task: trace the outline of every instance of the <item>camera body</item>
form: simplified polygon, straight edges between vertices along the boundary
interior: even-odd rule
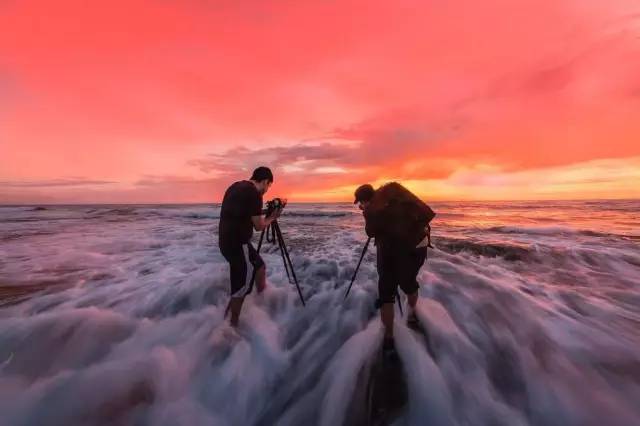
[[[268,216],[270,216],[275,210],[282,209],[286,206],[287,201],[280,198],[275,198],[271,200],[266,202],[266,208],[263,212]]]

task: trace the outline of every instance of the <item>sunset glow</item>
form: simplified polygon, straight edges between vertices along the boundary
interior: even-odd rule
[[[271,195],[284,195],[295,201],[349,201],[355,185],[400,180],[429,200],[460,200],[640,198],[640,6],[636,0],[507,0],[427,2],[313,1],[284,2],[214,1],[136,1],[86,2],[60,1],[0,2],[0,203],[165,203],[218,201],[230,182],[247,177],[256,165],[272,166],[277,178]]]

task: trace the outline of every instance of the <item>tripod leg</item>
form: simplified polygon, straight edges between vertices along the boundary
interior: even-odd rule
[[[291,271],[291,275],[295,284],[301,301],[304,307],[306,306],[295,272],[288,251],[281,231],[279,226],[277,226],[276,230],[280,244],[286,258],[285,269],[287,269],[287,263]]]
[[[263,241],[265,234],[266,229],[263,229],[260,236],[258,245],[256,250],[258,253],[260,252]]]
[[[297,278],[295,274],[291,260],[280,228],[278,227],[276,230],[279,242],[284,254],[285,265],[285,269],[289,270],[291,275],[287,272],[290,283],[292,277],[296,283],[297,282]]]
[[[398,303],[399,308],[401,316],[403,316],[403,311],[402,304],[401,300],[400,295],[397,288],[396,289],[396,296]]]
[[[345,294],[344,299],[346,300],[347,297],[355,280],[362,261],[368,249],[368,248],[371,238],[368,238],[363,249],[358,263],[353,275],[349,286]]]
[[[231,299],[229,299],[229,301],[225,309],[224,316],[223,318],[226,319],[230,309],[231,303]]]
[[[281,235],[279,225],[278,227],[277,222],[274,222],[275,241],[277,242],[281,255],[289,283],[291,283],[291,276],[289,270],[289,266],[287,262],[285,247],[284,242]]]

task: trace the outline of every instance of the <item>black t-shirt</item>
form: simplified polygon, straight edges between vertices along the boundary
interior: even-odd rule
[[[262,197],[255,186],[251,181],[239,181],[232,184],[225,193],[221,207],[219,226],[219,245],[240,245],[249,242],[253,233],[253,226],[251,217],[261,215],[263,202]]]

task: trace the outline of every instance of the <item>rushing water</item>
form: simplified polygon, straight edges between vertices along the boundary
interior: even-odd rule
[[[341,425],[347,417],[360,370],[379,346],[382,334],[374,306],[377,276],[371,248],[348,300],[342,298],[365,240],[362,215],[350,204],[291,204],[279,220],[308,306],[302,307],[294,287],[287,280],[280,254],[271,244],[262,248],[268,269],[268,291],[248,297],[237,332],[226,325],[223,316],[228,297],[228,268],[217,248],[218,206],[73,206],[0,208],[0,425],[80,425],[101,424],[142,425]],[[406,372],[410,399],[398,424],[523,425],[640,425],[640,201],[608,202],[452,203],[431,205],[438,214],[433,223],[434,248],[420,274],[421,296],[418,314],[428,331],[432,355],[423,340],[397,320],[396,344]]]

